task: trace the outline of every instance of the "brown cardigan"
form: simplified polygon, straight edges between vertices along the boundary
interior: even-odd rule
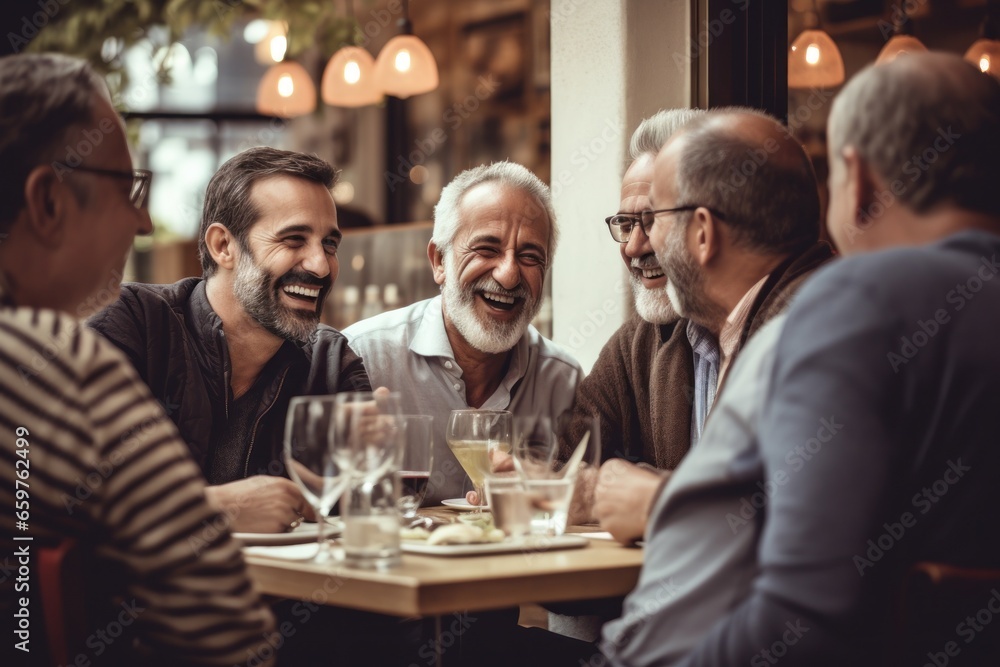
[[[579,385],[569,427],[569,443],[578,442],[586,427],[584,416],[599,415],[602,440],[602,459],[619,458],[646,463],[665,470],[675,469],[690,448],[691,419],[694,376],[692,353],[686,332],[688,320],[683,318],[664,325],[653,325],[634,315],[617,330],[602,350],[591,372]],[[749,338],[766,322],[784,310],[791,298],[808,276],[833,256],[830,246],[819,241],[800,253],[790,257],[772,272],[757,296],[749,314],[734,355],[738,354]]]

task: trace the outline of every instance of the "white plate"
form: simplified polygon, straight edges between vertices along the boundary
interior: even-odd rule
[[[458,498],[454,499],[448,499],[440,501],[442,505],[461,511],[474,511],[478,509],[478,506],[470,504],[465,498]],[[484,504],[482,510],[489,511],[489,506]]]
[[[283,545],[302,544],[318,540],[318,523],[307,523],[302,524],[295,529],[285,533],[234,533],[234,537],[241,540],[247,545]],[[341,534],[343,525],[340,519],[328,519],[324,532],[326,537],[336,537]]]
[[[423,541],[402,541],[401,547],[404,552],[425,555],[444,556],[448,557],[458,556],[496,554],[524,552],[525,553],[582,548],[588,546],[588,541],[579,535],[573,534],[550,538],[536,537],[521,538],[516,540],[506,539],[501,542],[477,544],[451,545],[430,545]]]

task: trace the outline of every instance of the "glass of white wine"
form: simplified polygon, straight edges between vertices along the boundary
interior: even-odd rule
[[[479,502],[476,513],[481,516],[484,496],[484,480],[496,467],[502,458],[508,459],[511,448],[512,415],[509,411],[493,410],[453,410],[450,415],[446,433],[447,444],[467,474],[475,489]]]

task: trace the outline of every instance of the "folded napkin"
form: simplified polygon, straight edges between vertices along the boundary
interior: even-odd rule
[[[318,543],[313,543],[272,546],[253,546],[245,547],[243,551],[248,555],[285,560],[314,562],[318,554]],[[336,558],[341,549],[332,546],[328,553]]]

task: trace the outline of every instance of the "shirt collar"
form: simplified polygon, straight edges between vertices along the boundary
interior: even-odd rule
[[[764,276],[747,291],[728,316],[720,331],[719,340],[719,345],[723,361],[729,360],[735,351],[741,337],[741,334],[756,298],[770,274]]]
[[[425,357],[438,357],[455,362],[455,357],[445,328],[442,304],[442,296],[438,295],[430,300],[422,316],[408,348],[414,354]],[[507,373],[501,383],[501,387],[509,391],[526,373],[528,365],[530,344],[536,334],[530,324],[513,349]],[[456,370],[461,374],[461,369],[455,363]],[[487,408],[490,401],[482,407]]]

